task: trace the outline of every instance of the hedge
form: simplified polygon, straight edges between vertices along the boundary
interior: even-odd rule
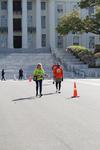
[[[75,46],[71,46],[66,49],[68,50],[72,53],[82,61],[86,64],[88,64],[89,67],[95,67],[95,58],[94,53],[89,50],[86,48],[82,46],[78,46],[74,45]]]

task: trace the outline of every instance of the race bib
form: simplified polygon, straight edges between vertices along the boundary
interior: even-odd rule
[[[57,69],[57,73],[61,73],[61,70],[59,69]]]

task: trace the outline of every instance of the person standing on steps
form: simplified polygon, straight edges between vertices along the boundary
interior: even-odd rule
[[[2,69],[1,74],[2,77],[1,80],[5,80],[5,73],[4,69]]]
[[[23,78],[23,69],[21,67],[19,70],[19,80],[22,80]]]
[[[59,65],[61,64],[57,64],[57,66],[55,70],[55,77],[56,87],[56,91],[57,93],[61,93],[61,90],[60,92],[61,88],[61,83],[63,80],[63,70],[62,66]]]
[[[40,63],[38,64],[37,65],[37,66],[33,73],[33,79],[36,83],[36,96],[38,96],[38,93],[41,98],[42,94],[42,85],[44,77],[44,76],[48,76],[46,75],[41,63]]]

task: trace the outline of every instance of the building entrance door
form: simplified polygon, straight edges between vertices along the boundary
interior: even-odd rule
[[[22,36],[14,36],[14,48],[22,48]]]

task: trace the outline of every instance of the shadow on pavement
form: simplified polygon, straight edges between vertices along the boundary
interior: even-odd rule
[[[46,93],[42,95],[45,96],[57,94],[58,93],[54,92],[52,93]]]
[[[18,101],[28,100],[32,100],[36,98],[35,96],[31,97],[25,97],[12,100],[13,102]],[[57,93],[55,92],[53,93],[48,93],[42,95],[44,96],[53,95]]]
[[[24,97],[26,98],[21,98],[12,100],[12,101],[16,101],[27,100],[31,100],[36,98],[34,97]]]
[[[68,100],[78,100],[80,98],[78,97],[65,97],[67,101]]]

